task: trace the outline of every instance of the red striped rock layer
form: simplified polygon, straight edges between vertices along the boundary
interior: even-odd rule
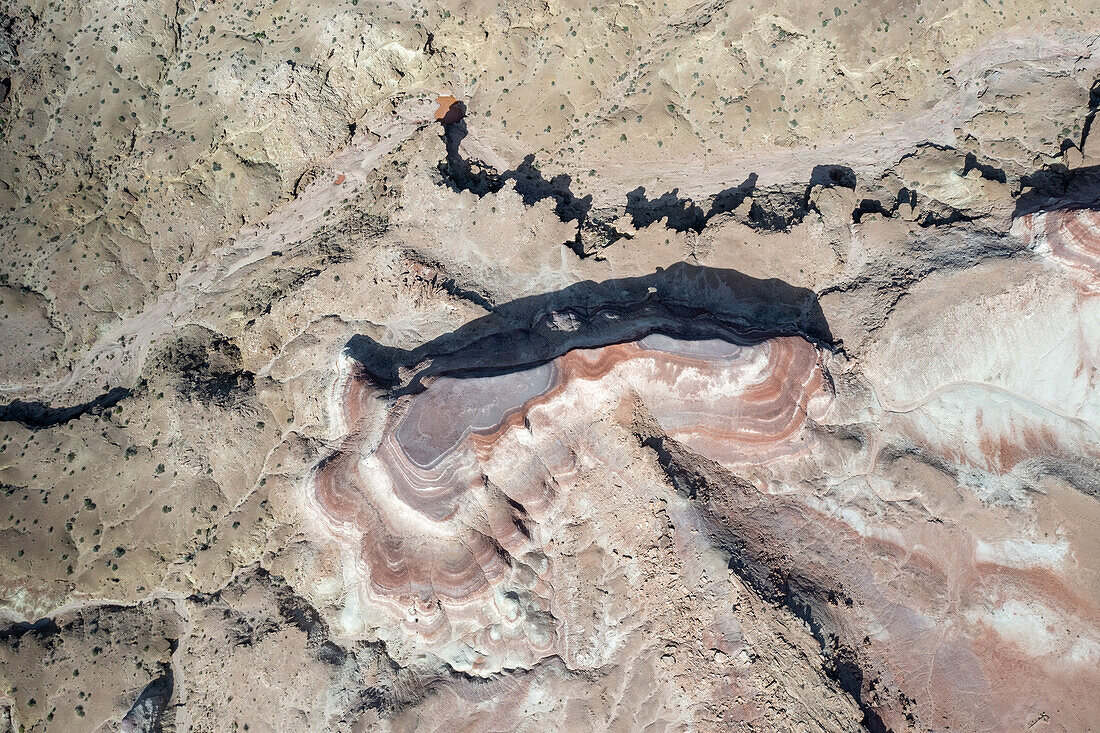
[[[344,436],[336,452],[315,471],[312,499],[324,520],[346,542],[354,542],[361,588],[370,604],[399,619],[410,636],[450,650],[453,662],[477,672],[531,662],[554,652],[555,622],[550,613],[553,591],[544,580],[547,565],[541,544],[552,538],[552,528],[543,526],[559,497],[575,488],[581,468],[599,463],[624,472],[596,441],[584,437],[596,420],[623,415],[622,404],[640,402],[667,434],[694,451],[726,465],[759,464],[801,454],[810,447],[804,425],[829,407],[831,395],[817,348],[799,337],[779,337],[754,345],[737,345],[722,340],[684,341],[653,334],[638,341],[571,351],[547,364],[485,376],[442,376],[431,379],[422,392],[401,398],[387,409],[375,396],[367,379],[353,374],[341,383],[340,406]]]
[[[1059,540],[981,539],[1006,526],[994,508],[971,507],[962,526],[951,522],[907,521],[888,509],[879,517],[840,497],[766,496],[751,487],[739,487],[737,481],[716,477],[698,503],[722,531],[731,530],[749,558],[763,558],[789,582],[787,591],[814,608],[814,620],[852,650],[864,675],[862,700],[880,716],[889,730],[906,730],[910,719],[918,730],[1012,730],[1020,719],[1030,724],[1044,707],[1061,730],[1082,730],[1095,715],[1097,703],[1080,697],[1079,691],[1096,687],[1100,658],[1100,608],[1076,586],[1067,544]],[[839,596],[821,601],[834,588]]]
[[[1100,210],[1081,209],[1077,210],[1059,210],[1030,214],[1021,218],[1018,223],[1019,230],[1035,250],[1073,272],[1085,290],[1094,292],[1100,290]]]

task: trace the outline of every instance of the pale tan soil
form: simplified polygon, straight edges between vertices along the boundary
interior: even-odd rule
[[[1093,695],[1100,658],[1100,389],[1100,287],[1076,262],[1098,257],[1100,240],[1087,233],[1054,249],[1028,232],[1037,211],[1099,208],[1100,9],[1089,1],[767,3],[238,2],[120,3],[0,2],[0,730],[578,730],[857,730],[878,720],[894,730],[1084,730],[1100,713]],[[392,609],[366,593],[355,539],[331,528],[312,495],[315,472],[348,436],[339,401],[354,336],[409,351],[527,298],[561,310],[576,283],[651,276],[680,262],[780,281],[810,293],[833,337],[822,356],[834,397],[829,413],[808,426],[815,448],[800,457],[730,470],[674,445],[671,469],[652,446],[663,438],[643,411],[576,405],[558,421],[588,472],[546,519],[545,572],[562,650],[479,676],[463,666],[465,653],[410,633]],[[775,576],[809,583],[829,602],[806,610],[801,586],[774,594],[737,559],[747,552]],[[449,96],[463,104],[464,119],[442,126],[436,112]]]

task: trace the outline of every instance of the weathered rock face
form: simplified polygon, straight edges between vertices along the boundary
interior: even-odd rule
[[[693,287],[733,311],[751,295],[735,288],[749,280],[680,265],[640,302],[621,301],[534,314],[533,323],[511,324],[506,346],[491,325],[470,324],[477,337],[435,359],[429,350],[422,354],[431,377],[415,371],[402,379],[417,386],[395,400],[365,365],[346,357],[334,397],[341,440],[337,451],[319,462],[311,488],[318,513],[340,543],[349,543],[357,555],[365,606],[388,606],[396,625],[451,659],[452,665],[483,675],[569,653],[556,643],[558,625],[572,620],[555,617],[550,551],[571,492],[585,492],[583,477],[596,464],[629,480],[639,480],[606,443],[613,439],[592,425],[599,415],[629,418],[635,405],[646,411],[665,434],[705,456],[732,466],[758,465],[808,452],[804,423],[826,411],[831,398],[818,349],[803,337],[742,331],[716,314],[682,305]],[[679,291],[671,307],[660,300],[673,290]],[[558,355],[545,362],[529,361],[538,353]]]
[[[554,656],[574,669],[600,667],[607,659],[583,657],[568,642],[586,611],[568,608],[577,589],[556,584],[557,566],[575,561],[566,530],[596,475],[613,476],[613,487],[645,485],[657,463],[689,505],[709,544],[729,554],[729,567],[763,597],[789,607],[807,623],[846,690],[863,703],[867,725],[897,729],[921,719],[966,729],[1004,729],[1038,699],[1068,721],[1084,724],[1090,710],[1072,691],[1095,683],[1100,641],[1097,610],[1069,564],[1067,540],[1009,536],[995,529],[1007,514],[1028,511],[1027,493],[1057,475],[1088,495],[1100,484],[1100,450],[1088,429],[983,385],[949,387],[904,410],[883,409],[875,385],[846,358],[804,336],[737,329],[732,313],[746,314],[750,279],[679,265],[639,304],[538,312],[526,323],[471,323],[466,334],[446,334],[412,354],[385,354],[354,341],[342,360],[334,394],[339,446],[317,465],[309,490],[316,513],[351,560],[348,582],[359,615],[343,618],[352,628],[379,625],[399,653],[436,655],[458,669],[486,677]],[[984,502],[964,502],[967,525],[942,522],[943,489],[983,494]],[[680,315],[692,294],[728,309]],[[1044,668],[1040,683],[1013,671],[1027,666]],[[670,290],[679,296],[670,307],[660,300]]]
[[[411,7],[370,2],[99,4],[30,1],[0,7],[0,712],[0,726],[18,730],[936,731],[1087,730],[1100,712],[1100,509],[1100,26],[1094,3],[771,4],[430,2]]]
[[[1100,212],[1088,209],[1070,209],[1049,211],[1025,215],[1018,220],[1018,230],[1036,252],[1072,272],[1074,278],[1085,293],[1095,293],[1100,286]]]

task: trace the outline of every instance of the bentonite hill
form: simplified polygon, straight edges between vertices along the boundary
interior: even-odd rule
[[[338,732],[1087,731],[1100,728],[1100,5],[1093,0],[909,0],[583,3],[563,0],[0,0],[0,731]]]

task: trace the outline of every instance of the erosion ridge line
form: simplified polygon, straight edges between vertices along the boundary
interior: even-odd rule
[[[716,543],[729,553],[729,567],[766,601],[789,610],[807,625],[827,662],[826,670],[856,702],[864,714],[863,726],[872,733],[885,733],[887,728],[879,714],[868,700],[864,682],[870,672],[868,661],[854,651],[856,645],[840,636],[834,619],[829,617],[827,607],[839,603],[852,604],[852,599],[845,596],[841,585],[823,589],[796,565],[792,559],[775,547],[783,547],[783,538],[767,536],[767,530],[758,530],[758,536],[752,539],[744,527],[729,523],[730,512],[715,513],[708,507],[713,501],[748,515],[744,523],[751,523],[757,512],[771,513],[782,510],[768,506],[773,503],[782,504],[783,498],[761,496],[755,488],[743,482],[727,470],[703,457],[693,454],[674,440],[660,433],[658,427],[642,416],[639,421],[644,428],[635,434],[643,445],[652,450],[673,487],[697,504],[712,520]],[[727,501],[731,492],[743,497],[745,501]]]

